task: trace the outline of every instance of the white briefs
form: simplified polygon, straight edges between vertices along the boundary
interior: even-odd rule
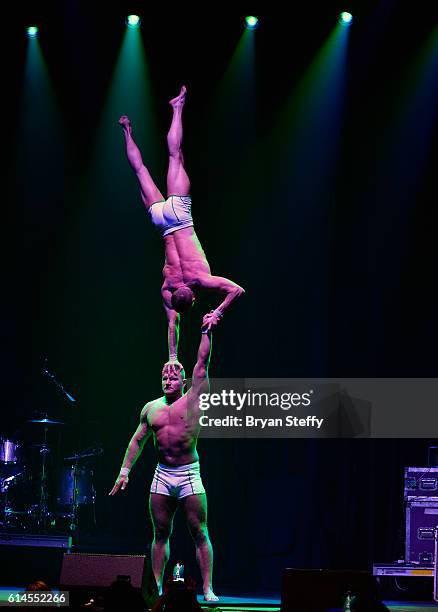
[[[191,213],[191,196],[170,195],[166,200],[156,202],[151,205],[148,210],[153,224],[160,232],[163,237],[180,229],[193,226],[193,221]]]
[[[180,466],[170,467],[160,463],[157,465],[150,490],[151,493],[156,493],[180,499],[192,495],[206,493],[200,475],[200,466],[199,461],[189,464]]]

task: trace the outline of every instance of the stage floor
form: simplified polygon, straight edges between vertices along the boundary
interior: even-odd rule
[[[208,609],[225,610],[228,612],[253,611],[267,611],[274,612],[280,610],[281,602],[280,597],[275,597],[271,596],[265,597],[252,597],[248,595],[244,597],[234,596],[226,596],[220,597],[219,602],[213,602],[209,603],[204,601],[202,596],[198,596],[198,600],[201,606]]]
[[[276,597],[271,596],[265,597],[251,597],[248,595],[244,597],[234,596],[228,596],[220,597],[219,602],[206,603],[200,595],[197,600],[203,608],[212,610],[228,612],[261,612],[265,611],[274,612],[279,612],[281,608],[281,603],[280,596]],[[393,612],[428,612],[433,609],[438,610],[438,604],[423,602],[410,602],[384,601],[385,605]],[[23,591],[23,587],[4,586],[0,586],[0,602],[6,602],[9,592]]]
[[[220,598],[219,602],[209,603],[204,602],[201,597],[197,597],[201,606],[206,609],[214,609],[218,612],[222,610],[225,612],[245,612],[249,611],[258,612],[266,611],[275,612],[279,612],[281,608],[281,603],[280,598],[266,597],[268,598],[258,597],[236,597],[229,596]],[[391,612],[428,612],[433,609],[438,610],[438,604],[423,602],[410,602],[384,601],[383,603],[388,607]]]
[[[432,609],[438,609],[438,604],[434,603],[418,602],[404,602],[388,601],[384,601],[385,605],[393,612],[420,612],[424,611],[426,612]]]

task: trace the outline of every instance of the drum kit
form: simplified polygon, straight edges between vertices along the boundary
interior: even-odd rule
[[[56,464],[53,460],[51,447],[49,443],[49,431],[64,427],[66,423],[43,414],[36,418],[27,420],[26,425],[37,432],[38,444],[26,444],[22,440],[0,437],[0,529],[17,532],[48,533],[46,532],[69,533],[78,530],[82,508],[88,508],[87,515],[91,516],[95,526],[95,509],[96,493],[94,485],[94,468],[95,458],[103,452],[103,448],[90,448],[63,458]]]

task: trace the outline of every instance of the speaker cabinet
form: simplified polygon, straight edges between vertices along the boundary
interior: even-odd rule
[[[149,560],[143,555],[119,555],[76,553],[65,553],[63,558],[60,583],[67,591],[69,587],[107,587],[116,580],[118,576],[129,576],[132,586],[141,590],[143,597],[149,606],[158,598],[157,588]]]

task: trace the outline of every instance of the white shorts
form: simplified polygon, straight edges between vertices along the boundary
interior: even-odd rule
[[[153,224],[160,232],[163,237],[180,229],[193,226],[193,221],[191,213],[191,200],[190,196],[185,196],[171,195],[165,200],[156,202],[151,205],[148,210]]]
[[[171,467],[159,463],[156,468],[150,490],[151,493],[156,493],[180,499],[192,495],[206,493],[200,475],[200,466],[199,461],[193,463],[181,466]]]

